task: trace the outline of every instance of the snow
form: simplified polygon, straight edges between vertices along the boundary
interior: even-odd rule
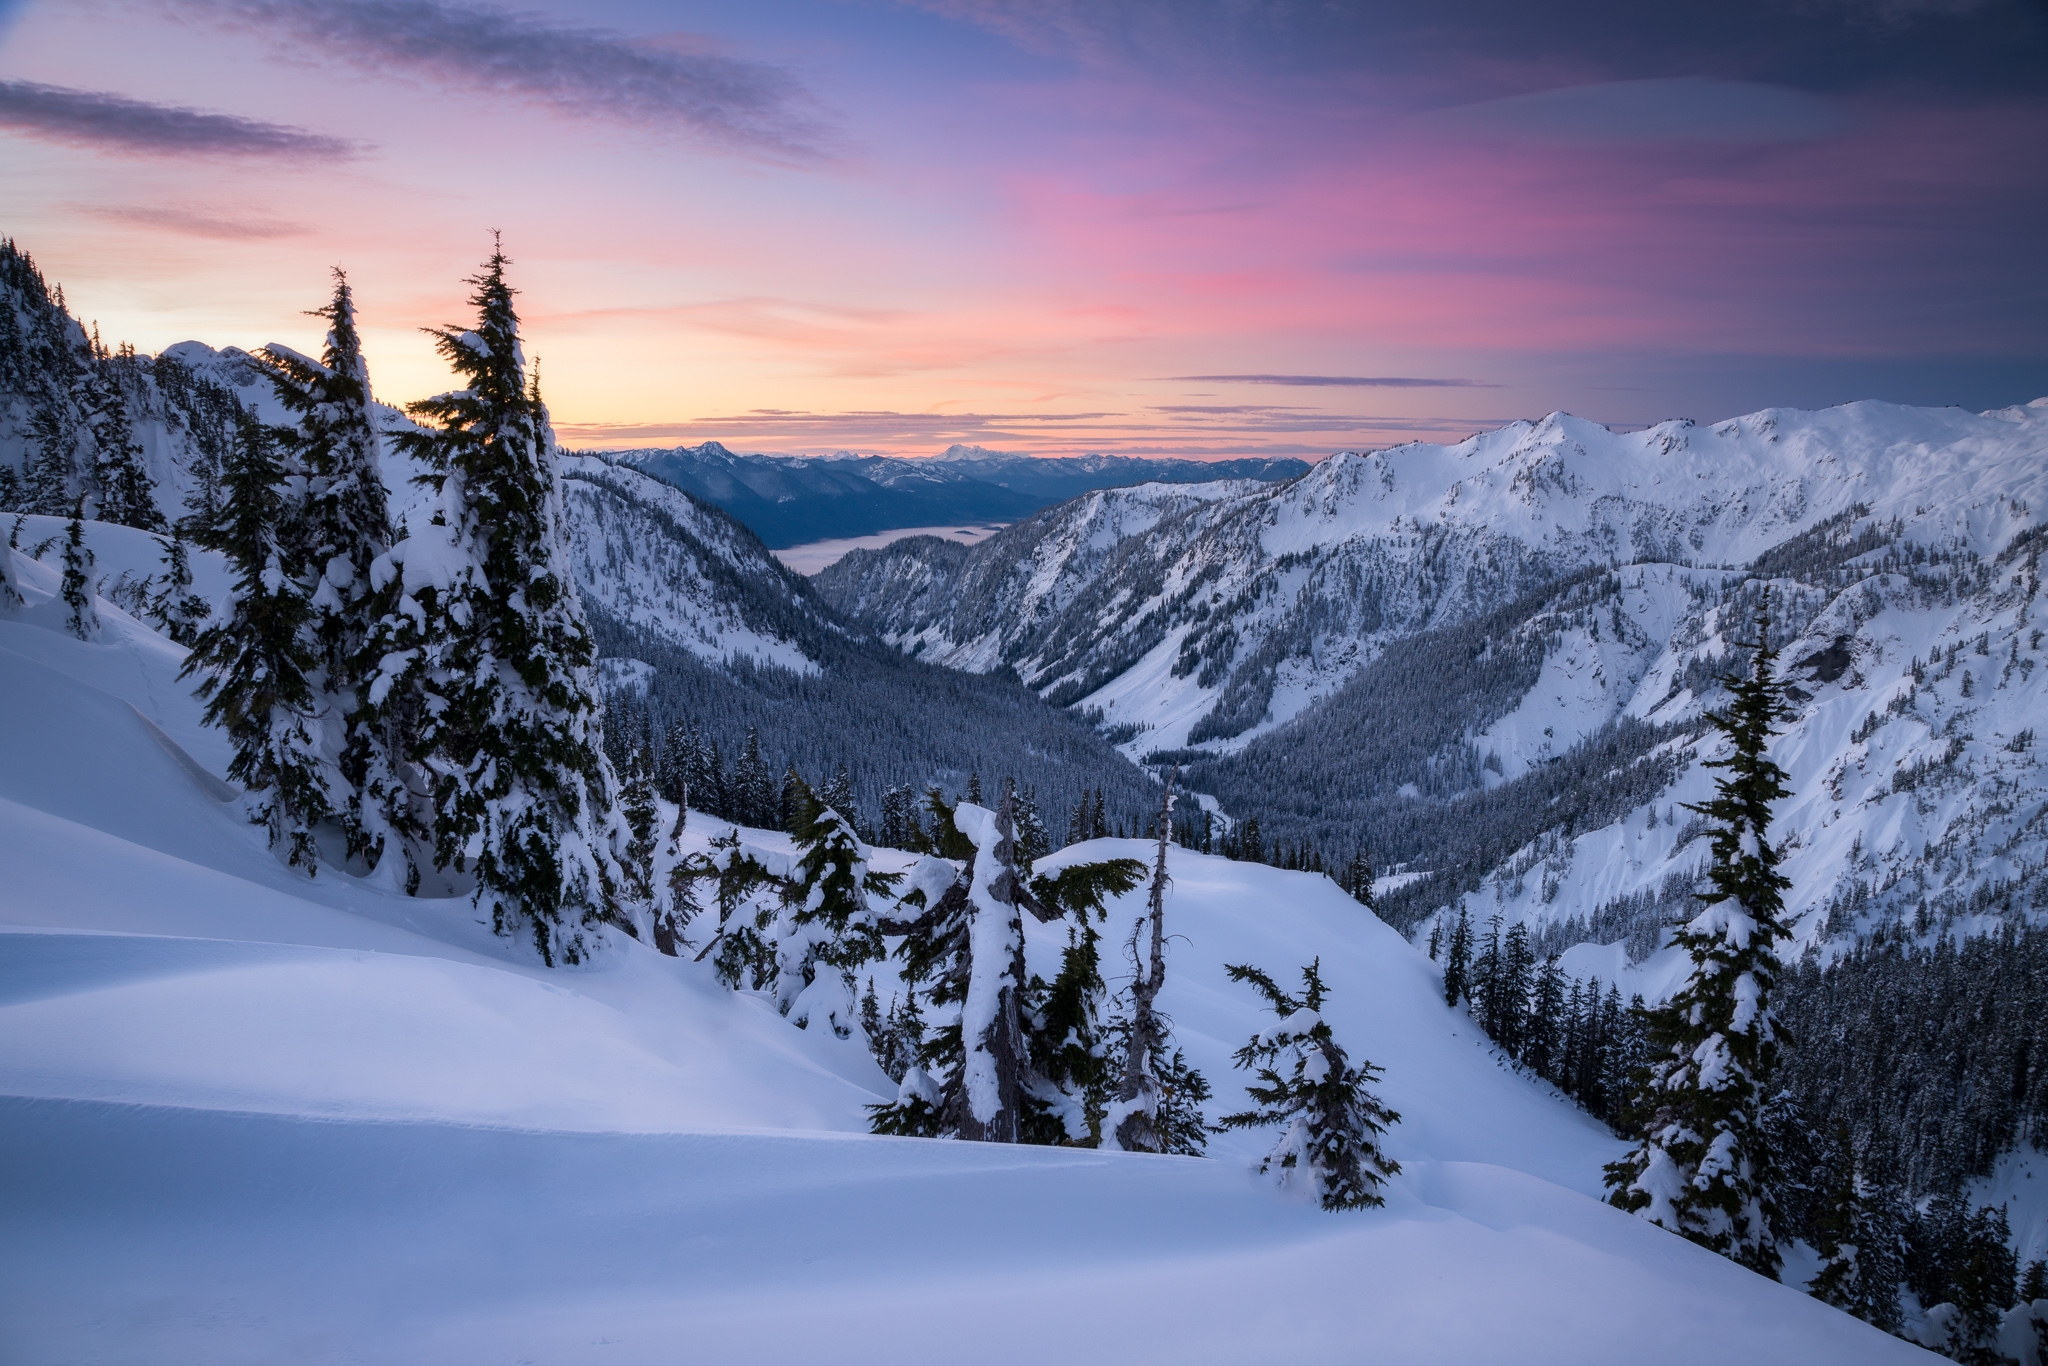
[[[1220,1137],[1212,1161],[868,1137],[863,1108],[894,1093],[859,1041],[793,1027],[764,996],[723,990],[703,965],[615,936],[586,969],[549,971],[480,924],[466,900],[409,899],[325,869],[313,880],[286,868],[192,770],[218,774],[225,754],[176,674],[181,654],[107,602],[101,643],[72,641],[47,616],[55,570],[21,559],[26,611],[0,627],[0,1159],[0,1307],[10,1359],[40,1362],[797,1362],[1129,1360],[1224,1362],[1369,1354],[1377,1361],[1874,1363],[1926,1359],[1915,1349],[1597,1202],[1599,1166],[1621,1146],[1552,1094],[1502,1066],[1468,1020],[1442,1007],[1433,966],[1324,879],[1174,851],[1167,915],[1173,955],[1160,1005],[1225,1104],[1239,1093],[1226,1056],[1264,1023],[1252,994],[1223,980],[1222,963],[1251,960],[1280,975],[1319,955],[1332,993],[1322,1016],[1353,1055],[1385,1067],[1384,1098],[1403,1114],[1386,1147],[1404,1165],[1381,1212],[1330,1216],[1253,1181],[1245,1168],[1259,1135]],[[1026,953],[1042,972],[1064,936],[1030,921]],[[1106,840],[1044,862],[1144,854],[1142,842]],[[1143,905],[1138,893],[1114,904],[1104,941],[1118,945]],[[786,837],[743,831],[748,843],[787,850]],[[693,819],[685,838],[705,842],[716,824]]]

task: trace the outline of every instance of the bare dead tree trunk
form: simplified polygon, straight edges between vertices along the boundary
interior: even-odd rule
[[[1117,1145],[1126,1151],[1163,1152],[1166,1146],[1157,1121],[1160,1093],[1158,1074],[1165,1032],[1153,1005],[1165,979],[1163,918],[1165,893],[1168,885],[1167,853],[1170,840],[1174,782],[1170,774],[1165,782],[1157,822],[1157,847],[1146,917],[1135,926],[1129,948],[1136,974],[1132,988],[1132,1014],[1125,1068],[1118,1094],[1118,1109],[1124,1112],[1113,1132]],[[1149,954],[1140,958],[1139,939],[1149,931]]]

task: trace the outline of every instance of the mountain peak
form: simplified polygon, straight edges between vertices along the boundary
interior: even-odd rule
[[[996,461],[1029,458],[1028,453],[995,451],[981,446],[955,443],[933,459],[944,461]]]

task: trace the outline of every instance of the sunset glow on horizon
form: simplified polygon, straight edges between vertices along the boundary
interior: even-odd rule
[[[428,0],[177,0],[161,3],[0,5],[0,223],[111,343],[315,346],[330,265],[349,270],[380,397],[402,403],[447,386],[423,326],[462,316],[468,276],[501,230],[559,431],[575,447],[660,446],[715,439],[741,451],[933,453],[957,441],[1038,454],[1301,455],[1467,433],[1557,409],[1624,425],[1865,398],[1985,408],[2048,394],[2048,11],[2028,3],[1754,3],[1685,19],[1602,4],[1295,7],[1051,0],[824,0],[768,6],[628,0],[506,9]]]

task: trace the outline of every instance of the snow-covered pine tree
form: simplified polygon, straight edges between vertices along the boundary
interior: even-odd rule
[[[708,854],[695,856],[679,864],[673,879],[712,882],[719,917],[715,930],[697,954],[695,962],[711,956],[717,979],[735,990],[762,990],[774,980],[777,962],[774,944],[766,932],[774,917],[774,907],[761,905],[764,891],[781,891],[782,885],[753,854],[743,849],[736,828],[710,838]],[[685,898],[693,905],[694,895]]]
[[[351,852],[375,868],[389,846],[417,839],[422,833],[404,768],[405,731],[399,701],[380,711],[369,702],[370,683],[378,662],[372,652],[382,606],[372,587],[372,567],[392,546],[379,438],[372,419],[370,385],[347,276],[337,267],[330,303],[312,313],[330,324],[319,361],[277,344],[260,350],[274,394],[295,421],[280,434],[281,451],[305,485],[291,532],[292,571],[308,585],[311,630],[320,662],[314,684],[322,705],[340,731],[335,740],[345,784],[340,815]]]
[[[313,680],[320,664],[309,626],[311,610],[303,584],[288,571],[279,532],[296,521],[285,494],[285,475],[271,430],[246,411],[239,418],[235,442],[224,469],[220,521],[193,529],[196,542],[226,556],[234,583],[224,614],[199,631],[180,675],[201,674],[196,693],[207,701],[206,720],[223,728],[235,750],[227,775],[244,785],[250,819],[267,827],[271,847],[310,876],[318,870],[314,827],[336,816],[339,779],[331,750],[323,748]]]
[[[631,835],[631,840],[622,860],[627,876],[632,880],[635,899],[644,899],[651,895],[651,879],[658,839],[660,814],[654,782],[647,762],[648,754],[646,750],[629,750],[625,771],[620,776],[621,788],[620,812]]]
[[[1016,842],[1020,866],[1028,871],[1035,861],[1051,852],[1050,833],[1044,823],[1033,788],[1023,788],[1017,793],[1015,802]]]
[[[852,973],[884,955],[879,899],[887,897],[902,875],[877,873],[869,865],[873,851],[859,839],[848,818],[804,789],[794,795],[803,804],[797,816],[796,843],[802,851],[795,891],[802,899],[792,908],[786,933],[778,935],[778,1006],[801,1028],[815,1021],[826,1023],[840,1037],[849,1037],[859,1020]]]
[[[433,789],[435,863],[474,875],[474,898],[500,935],[526,934],[545,964],[582,962],[601,922],[628,923],[618,903],[626,888],[621,858],[632,838],[618,810],[618,781],[602,750],[594,643],[567,560],[557,449],[536,382],[529,379],[503,250],[495,249],[473,284],[474,326],[431,329],[439,350],[467,385],[409,407],[423,429],[397,438],[428,467],[438,501],[430,521],[387,552],[403,589],[378,631],[379,675],[371,680],[370,702],[387,706],[393,686],[423,696],[415,753],[434,776]]]
[[[126,397],[114,367],[133,367],[132,354],[124,347],[121,359],[108,358],[104,353],[96,355],[79,390],[86,430],[91,434],[93,448],[91,480],[97,495],[97,520],[154,532],[169,529],[165,517],[156,504],[153,483],[145,469],[143,451],[134,438]]]
[[[852,781],[845,764],[841,762],[837,764],[831,776],[825,780],[818,792],[819,799],[825,806],[843,814],[851,821],[854,817],[855,808]]]
[[[1034,1071],[1024,1029],[1025,972],[1022,913],[1047,923],[1063,914],[1099,913],[1104,897],[1130,890],[1143,877],[1143,866],[1130,858],[1076,865],[1025,884],[1014,859],[1014,783],[1007,778],[997,811],[965,803],[950,809],[936,788],[927,797],[935,817],[951,827],[951,838],[941,840],[941,855],[964,858],[966,868],[935,896],[911,873],[910,913],[886,926],[887,932],[901,932],[906,979],[915,984],[929,982],[928,999],[934,1007],[960,1006],[959,1024],[943,1026],[928,1041],[896,1104],[872,1107],[876,1133],[950,1134],[976,1141],[1017,1142],[1025,1136],[1035,1092],[1051,1085]]]
[[[1027,1059],[1020,1013],[1025,982],[1022,915],[1027,909],[1043,922],[1058,914],[1029,894],[1019,878],[1014,859],[1014,817],[1008,788],[995,812],[965,801],[954,811],[954,825],[976,848],[967,872],[968,887],[970,975],[961,1018],[963,1061],[956,1123],[959,1136],[967,1140],[1016,1143],[1023,1116],[1023,1085]]]
[[[205,621],[211,614],[210,604],[193,591],[188,547],[182,529],[174,529],[170,538],[157,537],[164,569],[157,579],[157,586],[147,599],[147,615],[150,622],[177,644],[191,647]]]
[[[1130,1014],[1125,1036],[1124,1064],[1115,1099],[1103,1120],[1103,1147],[1127,1151],[1159,1153],[1167,1150],[1158,1119],[1162,1096],[1161,1071],[1168,1053],[1167,1026],[1154,1005],[1165,980],[1164,899],[1169,882],[1167,860],[1174,795],[1171,775],[1163,783],[1161,804],[1157,819],[1157,844],[1146,915],[1135,924],[1129,947],[1134,975],[1130,988]],[[1141,952],[1141,936],[1146,942]]]
[[[1102,1120],[1111,1087],[1111,1039],[1105,1031],[1103,1019],[1107,990],[1101,974],[1100,937],[1091,917],[1083,913],[1070,921],[1059,973],[1049,985],[1034,975],[1027,985],[1023,1013],[1028,1064],[1026,1113],[1020,1129],[1020,1141],[1050,1145],[1093,1146],[1102,1136]]]
[[[84,542],[83,500],[75,504],[67,525],[62,561],[61,598],[67,607],[66,628],[81,641],[97,640],[101,627],[96,605],[98,583],[93,550]]]
[[[1637,1150],[1606,1168],[1610,1202],[1774,1278],[1781,1264],[1773,1163],[1762,1121],[1763,1104],[1781,1042],[1770,999],[1781,969],[1775,943],[1789,934],[1781,918],[1786,880],[1768,839],[1772,803],[1788,795],[1784,772],[1766,754],[1774,723],[1783,713],[1782,686],[1775,677],[1766,597],[1757,617],[1752,667],[1747,677],[1726,677],[1731,702],[1707,719],[1728,740],[1728,753],[1708,765],[1723,770],[1712,801],[1688,807],[1714,823],[1708,878],[1700,913],[1675,936],[1693,962],[1687,979],[1649,1021],[1653,1058],[1635,1102],[1645,1124]]]
[[[1225,1128],[1281,1127],[1281,1136],[1259,1164],[1259,1172],[1276,1175],[1283,1186],[1301,1178],[1328,1211],[1376,1207],[1384,1203],[1377,1188],[1401,1168],[1380,1150],[1380,1136],[1401,1118],[1368,1089],[1380,1072],[1371,1062],[1351,1063],[1320,1013],[1327,996],[1317,960],[1302,970],[1305,991],[1299,999],[1284,991],[1264,972],[1250,965],[1225,965],[1230,979],[1251,984],[1273,1009],[1277,1020],[1234,1055],[1237,1067],[1255,1070],[1260,1083],[1246,1087],[1258,1108],[1225,1116],[1218,1122]]]

